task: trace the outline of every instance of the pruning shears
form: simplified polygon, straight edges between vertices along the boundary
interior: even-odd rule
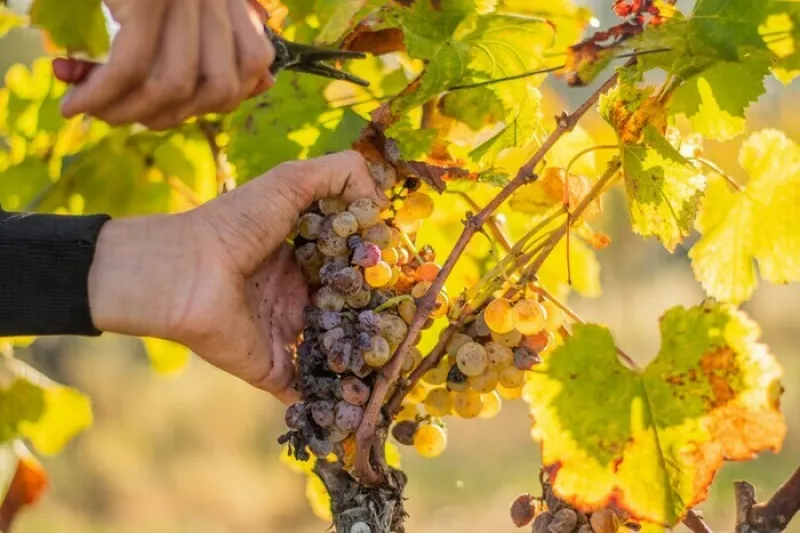
[[[346,81],[366,88],[370,83],[366,80],[326,64],[329,61],[341,61],[367,58],[366,54],[361,52],[324,48],[292,42],[281,37],[272,31],[268,26],[264,25],[265,36],[271,41],[276,53],[274,61],[270,68],[270,72],[275,75],[284,70],[306,73],[327,78]],[[99,66],[100,63],[79,59],[74,60],[84,66],[74,78],[64,81],[72,84],[81,83],[93,69]]]
[[[276,57],[269,71],[274,75],[283,70],[288,70],[316,75],[333,79],[347,81],[365,87],[371,85],[368,81],[328,65],[324,61],[340,61],[367,58],[366,53],[323,48],[291,42],[275,34],[269,27],[264,25],[265,33],[271,41],[276,51]]]

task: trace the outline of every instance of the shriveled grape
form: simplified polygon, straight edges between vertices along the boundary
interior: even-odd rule
[[[351,432],[357,429],[363,416],[363,410],[361,407],[353,405],[345,401],[340,401],[335,408],[335,424],[340,430]]]
[[[410,420],[403,420],[405,421],[400,421],[393,426],[392,431],[392,435],[398,443],[409,446],[414,444],[414,437],[419,425],[416,421]]]
[[[321,253],[330,257],[343,255],[348,252],[347,243],[345,239],[337,234],[331,229],[323,228],[317,241],[317,245]]]
[[[321,427],[326,428],[332,426],[334,423],[334,411],[335,405],[333,401],[327,400],[319,400],[310,404],[311,408],[311,416],[315,423]]]
[[[457,365],[453,365],[449,370],[447,376],[447,388],[452,391],[458,392],[467,390],[469,387],[468,377],[461,371]]]
[[[531,369],[536,365],[541,363],[542,359],[540,355],[534,351],[524,346],[521,346],[514,349],[514,364],[518,369],[526,371]]]
[[[285,415],[285,421],[287,426],[291,429],[300,429],[306,425],[306,406],[302,403],[298,402],[291,405],[287,408]]]
[[[349,376],[341,380],[340,385],[340,395],[343,400],[351,404],[360,406],[366,404],[370,396],[370,388],[361,380],[353,376]]]
[[[368,305],[372,295],[371,290],[362,288],[361,290],[356,293],[352,295],[346,296],[346,304],[351,307],[355,309],[359,309],[364,307]]]
[[[355,246],[353,250],[353,254],[351,260],[353,264],[366,268],[372,267],[376,265],[380,262],[381,252],[376,244],[362,241]]]
[[[323,286],[316,292],[315,303],[318,308],[328,311],[341,311],[345,304],[345,297],[329,286]]]

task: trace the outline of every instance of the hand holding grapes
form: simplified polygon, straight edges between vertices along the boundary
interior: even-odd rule
[[[288,402],[294,398],[290,387],[294,374],[293,346],[303,326],[303,309],[310,301],[306,281],[285,241],[300,213],[315,200],[336,196],[346,201],[368,198],[383,206],[387,201],[370,176],[364,159],[355,152],[345,152],[300,162],[285,163],[262,176],[188,213],[112,220],[101,231],[88,284],[92,315],[98,329],[132,335],[157,337],[182,343],[208,362]]]

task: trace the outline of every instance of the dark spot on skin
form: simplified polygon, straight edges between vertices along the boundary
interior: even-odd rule
[[[621,464],[622,464],[624,459],[623,457],[620,457],[613,460],[611,465],[613,473],[617,473]]]
[[[578,375],[576,374],[570,374],[569,377],[571,380],[574,380],[578,378]]]

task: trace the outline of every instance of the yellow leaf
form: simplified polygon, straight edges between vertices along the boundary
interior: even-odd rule
[[[159,374],[168,375],[176,375],[181,373],[187,366],[191,357],[191,350],[172,342],[148,337],[142,339],[149,358],[153,367]]]
[[[757,286],[756,265],[762,278],[776,284],[800,281],[800,161],[800,147],[781,132],[774,130],[765,130],[754,134],[744,143],[739,155],[739,163],[750,174],[750,180],[742,192],[735,191],[721,178],[712,182],[705,197],[697,227],[703,236],[689,252],[695,274],[709,295],[719,300],[736,303],[748,300]]]
[[[320,478],[314,474],[310,474],[307,480],[306,491],[306,496],[313,512],[317,517],[324,521],[328,522],[332,522],[331,501],[328,492]]]
[[[20,425],[21,432],[40,453],[47,455],[55,455],[76,435],[93,424],[93,417],[90,399],[73,388],[59,386],[43,388],[44,400],[44,406],[41,416],[33,422],[23,421]]]

